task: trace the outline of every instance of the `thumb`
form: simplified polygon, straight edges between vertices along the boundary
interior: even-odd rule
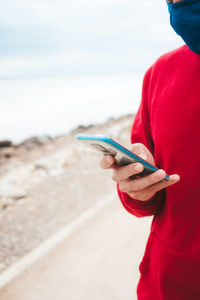
[[[139,153],[138,156],[143,159],[146,160],[147,160],[147,155],[143,152],[141,153]]]
[[[155,165],[154,157],[153,156],[149,149],[143,144],[141,143],[134,143],[136,144],[132,144],[130,148],[132,152],[140,157],[146,161],[148,161],[150,164]]]

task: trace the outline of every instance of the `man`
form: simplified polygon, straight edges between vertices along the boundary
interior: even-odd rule
[[[183,300],[200,299],[200,170],[200,87],[200,0],[175,0],[168,3],[171,24],[174,29],[185,41],[186,45],[162,56],[149,68],[144,77],[141,103],[133,124],[131,135],[131,151],[161,169],[154,173],[143,178],[132,179],[132,175],[142,172],[143,168],[141,164],[135,163],[119,168],[112,156],[105,156],[100,164],[103,169],[113,168],[113,180],[117,182],[118,191],[121,202],[127,211],[138,217],[154,215],[150,233],[143,258],[139,268],[141,274],[137,289],[138,300]],[[169,181],[162,181],[166,174],[171,174]]]

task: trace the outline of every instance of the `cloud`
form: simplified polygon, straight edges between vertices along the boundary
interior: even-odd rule
[[[161,53],[177,44],[177,38],[169,27],[167,7],[159,0],[153,0],[149,2],[134,0],[55,0],[20,0],[10,0],[1,3],[0,20],[1,39],[0,44],[0,78],[23,76],[31,77],[38,76],[67,76],[108,73],[141,72]]]
[[[76,53],[66,54],[62,53],[64,54],[57,54],[45,56],[33,57],[15,57],[15,56],[7,58],[0,58],[0,77],[19,76],[25,76],[28,74],[34,73],[37,70],[46,70],[53,69],[59,66],[63,68],[63,65],[73,64],[75,63],[80,64],[83,60],[87,58],[87,53]]]

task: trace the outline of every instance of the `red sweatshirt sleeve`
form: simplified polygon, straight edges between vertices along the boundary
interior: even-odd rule
[[[134,120],[131,133],[131,143],[143,143],[149,150],[153,156],[154,152],[154,146],[151,134],[150,122],[149,107],[149,100],[148,94],[151,76],[151,67],[146,73],[143,80],[142,97],[140,105],[137,113]],[[159,208],[163,198],[163,190],[157,192],[155,196],[146,201],[137,200],[131,197],[127,194],[119,190],[119,185],[117,185],[118,194],[123,205],[128,212],[138,217],[141,217],[154,215]]]

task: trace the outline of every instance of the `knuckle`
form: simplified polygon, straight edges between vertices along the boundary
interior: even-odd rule
[[[142,148],[143,150],[143,144],[141,143],[135,143],[131,145],[131,151],[136,152],[141,151]]]
[[[133,144],[132,145],[139,148],[143,148],[144,145],[141,143],[138,142]]]
[[[135,163],[132,163],[126,166],[127,171],[132,172],[133,172],[133,171],[135,167]]]
[[[132,164],[125,166],[120,169],[116,170],[115,173],[115,178],[117,178],[119,180],[125,180],[129,178],[130,176],[134,174],[133,168]]]
[[[157,171],[152,175],[151,180],[152,183],[158,182],[165,177],[166,174],[165,174],[164,170],[159,170]]]
[[[161,182],[157,182],[159,183],[152,184],[149,191],[152,193],[155,193],[161,190],[167,186],[168,184],[169,183]]]
[[[131,170],[134,171],[134,174],[139,172],[143,171],[144,168],[142,164],[140,163],[134,163],[132,167],[131,165]]]
[[[142,187],[140,182],[138,181],[142,179],[133,179],[131,186],[134,192],[136,192],[140,190],[141,190]]]
[[[129,164],[128,166],[127,164],[126,170],[127,178],[135,174],[134,173],[135,168],[134,164]]]

